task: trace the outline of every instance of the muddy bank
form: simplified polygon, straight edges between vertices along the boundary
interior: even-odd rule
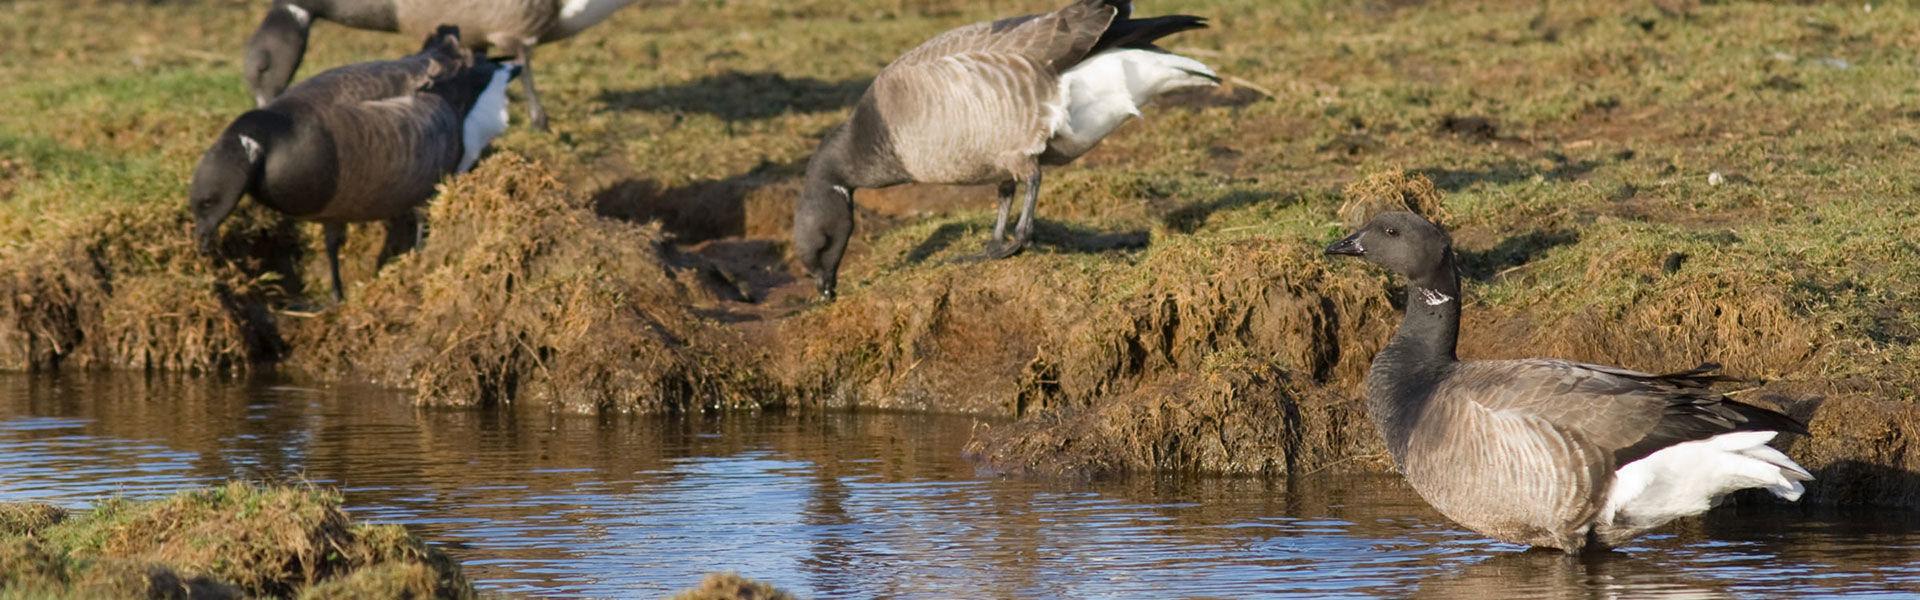
[[[765,174],[744,193],[714,194],[710,185],[622,198],[629,212],[607,211],[610,194],[571,189],[543,164],[503,151],[449,184],[427,213],[427,244],[381,271],[349,276],[349,300],[317,309],[298,298],[314,267],[299,231],[266,216],[229,225],[222,240],[233,259],[210,263],[190,253],[183,217],[156,210],[80,223],[73,233],[13,248],[0,273],[11,303],[0,308],[0,355],[8,368],[275,368],[412,389],[421,404],[534,403],[569,412],[649,412],[742,409],[881,409],[966,413],[987,418],[967,450],[996,470],[1084,476],[1159,470],[1273,475],[1390,468],[1359,398],[1367,365],[1398,324],[1396,284],[1377,269],[1325,260],[1319,250],[1349,223],[1395,207],[1427,212],[1455,227],[1469,279],[1461,354],[1471,358],[1555,356],[1654,370],[1677,370],[1710,360],[1766,386],[1743,392],[1809,421],[1817,436],[1783,444],[1820,478],[1809,499],[1837,503],[1920,505],[1920,413],[1903,395],[1919,377],[1896,345],[1827,325],[1805,303],[1802,278],[1743,266],[1737,245],[1712,232],[1680,235],[1630,222],[1479,221],[1448,213],[1444,190],[1420,174],[1391,169],[1364,175],[1325,199],[1209,200],[1141,209],[1160,224],[1120,232],[1042,221],[1034,250],[1004,262],[950,262],[978,249],[976,216],[951,217],[956,191],[918,196],[909,188],[866,197],[841,300],[822,305],[786,253],[775,210],[788,179]],[[743,202],[742,233],[678,230],[645,203],[690,207],[704,201]],[[1094,202],[1124,203],[1138,183],[1083,182]],[[1305,213],[1305,225],[1270,226],[1272,205]],[[1869,368],[1861,356],[1882,356],[1880,376],[1824,377]],[[371,243],[346,262],[372,264]],[[163,240],[131,250],[110,240]],[[299,260],[265,261],[291,247]]]
[[[0,572],[6,572],[6,592],[31,597],[170,598],[473,598],[474,591],[454,560],[397,526],[356,524],[342,510],[338,494],[299,486],[263,486],[234,483],[185,492],[165,499],[141,502],[108,499],[81,513],[40,504],[0,504]]]

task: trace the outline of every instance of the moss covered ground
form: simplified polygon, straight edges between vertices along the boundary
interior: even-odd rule
[[[1385,465],[1357,399],[1366,364],[1397,322],[1395,284],[1379,270],[1320,257],[1319,249],[1372,209],[1410,205],[1452,228],[1469,278],[1461,354],[1471,358],[1558,356],[1663,372],[1713,360],[1751,383],[1738,392],[1808,420],[1816,436],[1785,443],[1821,480],[1810,497],[1829,502],[1920,504],[1920,365],[1914,344],[1920,337],[1920,173],[1920,92],[1913,82],[1920,16],[1900,5],[1629,0],[1591,3],[1195,0],[1138,3],[1137,12],[1208,15],[1214,27],[1173,37],[1165,45],[1213,65],[1228,85],[1167,99],[1076,164],[1047,172],[1035,248],[1006,262],[948,264],[978,249],[992,218],[989,189],[913,187],[864,192],[839,303],[818,306],[786,250],[787,222],[807,154],[890,58],[947,27],[1050,8],[1050,3],[856,0],[640,3],[574,40],[542,48],[536,63],[553,132],[514,127],[472,175],[452,181],[432,208],[426,248],[374,274],[375,234],[356,234],[346,264],[347,302],[325,301],[317,230],[253,210],[226,225],[219,263],[191,254],[183,196],[193,161],[226,122],[249,107],[237,58],[261,8],[256,2],[21,2],[0,11],[0,309],[0,368],[289,369],[413,388],[428,403],[542,402],[567,411],[872,408],[964,412],[996,418],[973,450],[1004,469],[1097,473],[1149,469],[1282,474]],[[318,24],[304,71],[411,51],[417,41]]]

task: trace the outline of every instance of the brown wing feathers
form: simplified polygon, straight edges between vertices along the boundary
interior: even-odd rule
[[[1724,433],[1743,431],[1778,431],[1808,435],[1807,427],[1798,420],[1778,412],[1729,399],[1709,388],[1713,383],[1732,380],[1716,373],[1721,365],[1706,363],[1690,370],[1671,374],[1636,377],[1630,379],[1664,393],[1668,402],[1660,420],[1638,442],[1615,451],[1616,464],[1623,465],[1675,444],[1704,439]]]

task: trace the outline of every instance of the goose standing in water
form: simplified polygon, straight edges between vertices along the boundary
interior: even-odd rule
[[[462,47],[457,27],[443,27],[427,40],[420,53],[398,60],[354,64],[332,69],[301,82],[263,108],[247,112],[230,124],[201,159],[190,186],[189,207],[195,218],[195,233],[201,253],[214,254],[218,227],[246,194],[264,205],[297,218],[322,223],[335,299],[344,299],[337,255],[350,222],[386,221],[388,233],[378,263],[411,248],[419,234],[415,208],[430,199],[443,176],[470,170],[482,149],[508,126],[506,87],[520,67],[477,58]]]
[[[479,50],[492,46],[515,56],[524,70],[522,76],[532,125],[541,130],[547,130],[547,117],[537,98],[530,64],[533,45],[566,39],[599,22],[636,0],[277,0],[249,40],[243,62],[244,74],[259,106],[265,106],[284,90],[301,64],[313,19],[322,19],[358,29],[397,32],[419,39],[444,24],[459,27],[469,48]]]
[[[1063,165],[1086,153],[1157,95],[1180,88],[1217,85],[1218,77],[1204,64],[1154,47],[1155,39],[1206,25],[1203,18],[1179,15],[1133,20],[1129,0],[1078,0],[1056,11],[965,26],[941,34],[896,59],[878,74],[847,120],[825,137],[809,162],[805,183],[795,209],[794,250],[826,299],[834,297],[838,268],[853,226],[852,191],[913,182],[951,184],[1000,183],[998,217],[985,256],[1002,259],[1020,251],[1029,240],[1043,165]],[[1017,182],[1026,183],[1024,205],[1012,240],[1003,240]]]
[[[1740,489],[1763,488],[1786,500],[1798,499],[1811,475],[1783,454],[1765,445],[1780,431],[1806,435],[1804,424],[1778,412],[1737,402],[1710,390],[1717,364],[1663,376],[1554,359],[1459,361],[1454,355],[1460,315],[1460,286],[1448,234],[1412,212],[1387,212],[1374,217],[1365,227],[1326,249],[1327,254],[1357,256],[1408,277],[1406,318],[1388,345],[1375,357],[1367,378],[1367,404],[1397,466],[1417,492],[1448,518],[1495,539],[1576,553],[1589,545],[1612,546],[1674,519],[1703,513],[1721,496]]]

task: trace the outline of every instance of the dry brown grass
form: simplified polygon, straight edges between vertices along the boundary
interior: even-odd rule
[[[237,482],[183,493],[161,500],[140,503],[111,498],[82,514],[29,531],[0,530],[0,571],[10,575],[0,586],[1,595],[35,597],[149,597],[154,598],[355,597],[470,598],[474,591],[451,559],[398,527],[354,524],[341,509],[339,496],[304,486],[267,487]]]
[[[695,300],[708,294],[700,265],[674,266],[657,227],[632,225],[595,216],[585,199],[570,193],[541,166],[505,153],[446,185],[427,213],[431,231],[424,247],[388,266],[379,277],[356,290],[349,300],[290,333],[300,351],[292,358],[294,366],[338,376],[364,376],[378,382],[413,387],[423,403],[467,405],[517,401],[541,403],[579,411],[657,411],[687,409],[700,399],[727,405],[740,398],[705,361],[709,339],[725,336],[690,311]]]
[[[1344,187],[1343,194],[1346,199],[1337,210],[1340,221],[1350,229],[1358,229],[1380,212],[1407,211],[1422,215],[1444,227],[1449,223],[1449,217],[1444,208],[1442,195],[1429,178],[1418,174],[1409,175],[1398,168],[1371,173]]]
[[[261,210],[242,211],[226,224],[226,255],[243,257],[239,262],[209,260],[193,250],[186,213],[169,207],[136,204],[86,216],[42,232],[26,244],[0,246],[0,368],[27,370],[50,368],[122,368],[179,370],[204,372],[247,368],[252,362],[275,358],[283,348],[264,304],[282,294],[275,277],[264,273],[265,261],[245,258],[253,253],[269,255],[291,251],[287,232]]]

